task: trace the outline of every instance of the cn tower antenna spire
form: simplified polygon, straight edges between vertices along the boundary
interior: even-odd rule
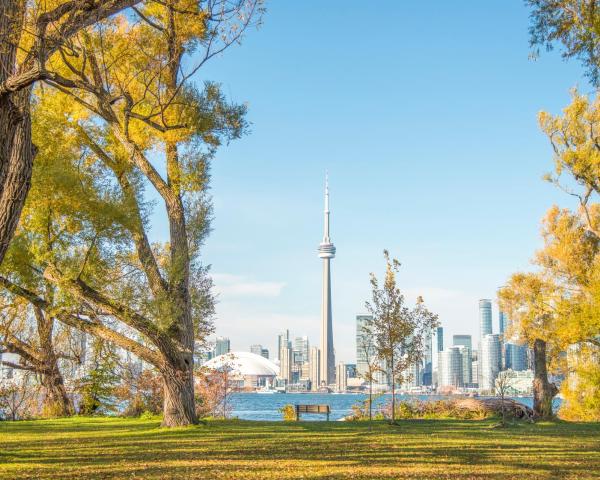
[[[330,243],[329,228],[330,228],[329,215],[330,217],[329,202],[329,193],[328,178],[328,174],[326,171],[325,182],[325,194],[324,217],[324,232],[323,243],[326,244]]]

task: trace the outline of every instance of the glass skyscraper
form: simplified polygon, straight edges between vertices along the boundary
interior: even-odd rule
[[[295,361],[302,363],[308,362],[309,358],[309,341],[307,335],[302,337],[296,337],[294,343],[294,349],[298,354]]]
[[[463,358],[460,351],[461,347],[454,346],[448,348],[442,352],[440,352],[439,381],[439,387],[447,387],[449,386],[458,388],[463,386],[464,382],[463,375]]]
[[[487,299],[480,299],[479,302],[479,309],[480,331],[480,339],[483,339],[485,335],[492,334],[492,307],[491,300]]]
[[[443,327],[438,327],[433,330],[433,334],[431,339],[432,349],[432,385],[439,385],[439,371],[441,360],[441,352],[444,350]]]
[[[487,392],[493,392],[494,390],[496,378],[501,369],[502,360],[500,334],[486,334],[481,341],[481,349],[479,357],[480,375],[481,380],[479,383],[480,390]]]
[[[471,335],[453,335],[453,346],[466,346],[472,349],[472,339]]]
[[[225,337],[218,337],[216,338],[215,347],[215,356],[226,354],[230,352],[230,342],[229,338]]]
[[[281,361],[283,357],[283,349],[290,348],[291,348],[291,343],[289,339],[289,330],[286,330],[285,332],[279,335],[278,336],[278,348],[277,352],[278,356],[277,358]]]
[[[368,337],[364,329],[368,322],[372,320],[372,315],[356,315],[356,356],[357,362],[356,367],[358,376],[364,376],[368,369],[367,357],[370,357],[374,355],[374,347],[372,343],[372,339]]]
[[[505,347],[505,353],[506,357],[505,361],[507,369],[511,369],[514,371],[522,371],[528,369],[527,347],[523,345],[519,345],[508,343]]]
[[[356,356],[357,360],[356,367],[358,377],[364,378],[369,369],[368,358],[373,365],[374,358],[376,354],[373,340],[364,329],[372,319],[372,315],[356,315]],[[374,383],[383,384],[387,383],[387,377],[385,363],[379,360],[378,364],[379,370],[374,373]]]
[[[499,314],[499,332],[502,336],[505,332],[507,327],[508,327],[508,323],[507,318],[504,312],[500,311]]]

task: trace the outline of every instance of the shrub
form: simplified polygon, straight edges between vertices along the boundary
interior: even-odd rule
[[[162,412],[163,394],[163,386],[161,376],[152,370],[135,371],[137,370],[132,368],[130,369],[124,369],[124,373],[122,382],[115,390],[114,395],[124,407],[122,415],[129,417],[139,417],[142,413],[147,412],[153,415],[157,415]]]
[[[284,422],[285,421],[295,421],[296,419],[296,415],[295,408],[292,404],[287,404],[277,410],[282,414]]]
[[[195,372],[195,391],[196,413],[199,418],[218,417],[223,418],[227,418],[231,411],[230,395],[233,391],[230,379],[229,372],[227,368],[220,370],[212,370],[203,368]]]
[[[457,399],[437,400],[411,400],[396,402],[395,415],[396,419],[446,419],[450,418],[467,420],[472,419],[477,420],[484,419],[496,414],[495,406],[488,404],[483,401],[474,399],[456,398]],[[352,407],[353,413],[349,420],[368,420],[368,403],[362,402]],[[391,418],[391,402],[387,402],[381,409],[373,412],[373,419],[381,420]]]

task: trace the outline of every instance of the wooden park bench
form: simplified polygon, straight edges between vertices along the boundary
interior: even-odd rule
[[[330,406],[326,404],[325,405],[309,404],[308,405],[296,404],[295,406],[296,420],[299,421],[300,419],[300,414],[304,413],[313,414],[326,414],[327,418],[327,421],[329,421],[330,411],[331,413]]]

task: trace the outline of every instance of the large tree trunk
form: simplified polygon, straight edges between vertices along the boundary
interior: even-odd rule
[[[62,375],[56,365],[56,368],[51,369],[43,374],[41,382],[45,392],[45,396],[43,402],[43,411],[45,417],[60,417],[69,416],[74,413],[73,403],[67,394]]]
[[[195,407],[194,392],[193,366],[181,368],[171,366],[167,367],[162,373],[164,388],[164,393],[163,416],[162,426],[167,427],[185,426],[198,423]]]
[[[537,418],[544,419],[549,419],[553,418],[553,406],[552,408],[553,399],[558,392],[556,385],[548,381],[546,350],[546,342],[537,338],[534,342],[534,376],[533,387],[534,401],[533,406],[534,414]]]
[[[16,228],[30,185],[34,152],[31,136],[30,101],[31,87],[14,92],[10,92],[0,95],[0,262],[2,262]],[[0,85],[16,71],[16,54],[21,32],[25,7],[25,0],[2,0],[0,4]]]
[[[73,405],[67,394],[64,384],[63,376],[59,369],[58,360],[54,347],[53,331],[54,329],[54,318],[37,307],[34,307],[34,313],[36,317],[41,357],[41,365],[43,369],[41,373],[41,382],[45,392],[44,403],[43,408],[45,416],[54,417],[71,416],[74,412]]]

